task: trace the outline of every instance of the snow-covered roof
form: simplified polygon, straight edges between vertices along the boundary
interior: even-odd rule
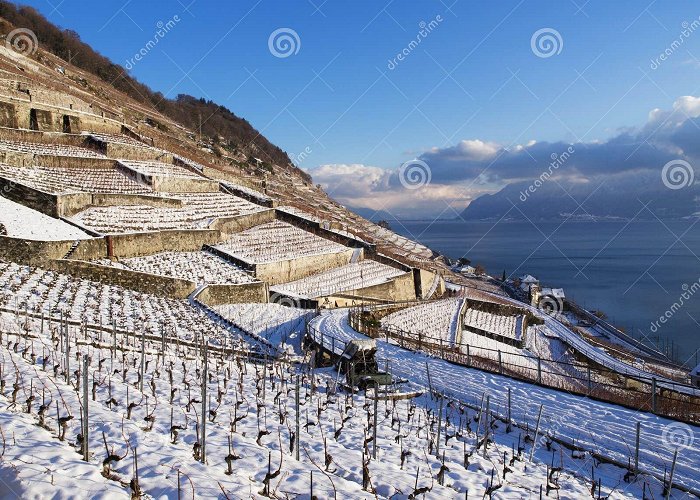
[[[546,296],[551,296],[559,299],[563,299],[565,298],[565,294],[563,289],[561,288],[543,288],[541,291],[541,295]]]
[[[475,267],[474,267],[470,265],[466,265],[462,266],[456,266],[452,269],[456,272],[465,273],[475,274]]]
[[[521,283],[539,283],[539,280],[531,275],[527,274],[529,275],[525,275],[520,278]]]

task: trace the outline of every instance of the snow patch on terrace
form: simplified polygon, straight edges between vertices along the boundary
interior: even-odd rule
[[[217,249],[250,263],[268,263],[294,259],[309,256],[344,252],[347,247],[315,235],[289,224],[279,221],[263,224],[234,235],[227,241],[216,246]]]
[[[264,339],[274,346],[279,346],[280,351],[294,352],[301,355],[301,341],[305,331],[307,322],[315,316],[315,312],[302,309],[294,308],[272,303],[247,303],[245,304],[226,304],[209,307],[213,310],[243,330],[253,335]]]
[[[58,241],[82,239],[90,239],[89,235],[77,228],[63,221],[48,216],[0,196],[0,224],[4,225],[8,236],[33,240],[43,240]]]
[[[357,263],[352,263],[298,280],[273,287],[270,289],[281,294],[295,297],[316,298],[331,295],[345,291],[358,289],[385,283],[392,279],[405,274],[403,271],[381,263],[369,260],[365,260]]]
[[[96,263],[158,275],[189,280],[199,284],[245,284],[257,281],[241,269],[233,264],[217,256],[204,252],[163,252],[145,256],[121,259],[118,263],[104,258]]]
[[[382,325],[393,327],[405,332],[434,339],[433,341],[438,343],[439,339],[452,345],[456,342],[460,311],[464,302],[463,298],[449,298],[406,308],[388,315],[382,319]]]

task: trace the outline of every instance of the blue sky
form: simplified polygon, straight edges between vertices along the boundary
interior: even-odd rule
[[[169,96],[186,93],[219,102],[245,118],[293,157],[306,150],[301,165],[334,192],[339,181],[328,165],[355,166],[350,175],[369,175],[370,188],[390,183],[375,168],[392,170],[432,149],[449,151],[466,139],[511,148],[533,141],[552,143],[608,141],[631,127],[644,127],[653,108],[669,110],[680,96],[700,96],[700,29],[683,37],[683,25],[700,19],[698,2],[563,0],[548,2],[357,1],[350,3],[319,0],[212,2],[202,0],[101,2],[99,10],[89,1],[34,0],[22,2],[33,6],[58,25],[74,30],[97,50],[122,66],[156,34],[157,23],[179,18],[173,29],[130,72],[138,79]],[[286,58],[274,57],[268,46],[269,36],[279,28],[291,28],[299,36],[298,52]],[[543,27],[558,32],[561,52],[546,58],[536,56],[531,46],[532,35]],[[388,62],[419,36],[421,22],[435,21],[433,30],[391,70]],[[504,183],[496,177],[450,203],[458,208],[479,193]],[[655,70],[650,63],[681,37],[684,41]],[[342,201],[368,204],[338,189]]]

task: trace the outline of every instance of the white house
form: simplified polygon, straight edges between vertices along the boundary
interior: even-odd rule
[[[536,278],[528,274],[520,278],[520,289],[526,293],[529,293],[532,286],[539,286],[539,280]]]
[[[457,272],[462,273],[460,274],[474,275],[476,272],[476,268],[470,265],[466,265],[462,266],[459,266],[453,269]]]
[[[565,294],[563,288],[542,288],[539,294],[541,298],[542,297],[548,297],[546,296],[552,297],[561,301],[565,300]]]

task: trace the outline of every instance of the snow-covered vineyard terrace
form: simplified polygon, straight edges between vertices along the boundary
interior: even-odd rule
[[[63,63],[44,53],[10,80],[0,81],[0,121],[12,115],[0,130],[0,498],[311,498],[394,499],[425,498],[651,498],[700,496],[697,414],[699,393],[682,369],[612,335],[607,344],[577,328],[575,311],[551,315],[504,292],[504,284],[491,277],[453,273],[447,260],[427,247],[362,218],[332,200],[294,165],[275,165],[262,142],[250,151],[213,143],[84,73],[87,86],[64,82]],[[6,73],[24,63],[0,53]],[[646,400],[635,407],[624,399],[631,394]],[[55,89],[26,78],[37,73]],[[351,371],[366,370],[353,380]]]

